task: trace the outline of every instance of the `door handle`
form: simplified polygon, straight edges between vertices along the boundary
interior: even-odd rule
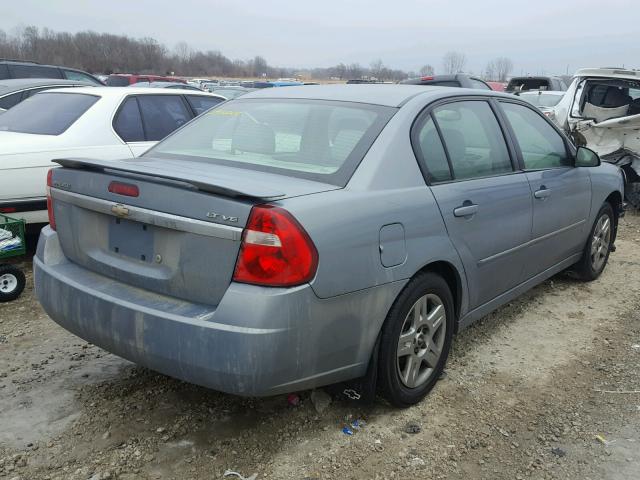
[[[547,189],[544,185],[540,187],[540,189],[534,192],[534,197],[538,199],[544,199],[548,198],[551,194],[551,190]]]
[[[473,215],[477,213],[479,208],[477,204],[473,204],[469,201],[465,201],[462,205],[454,209],[453,213],[455,217],[464,217]]]

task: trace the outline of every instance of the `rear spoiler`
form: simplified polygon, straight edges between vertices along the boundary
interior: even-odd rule
[[[177,169],[161,161],[155,162],[151,159],[142,161],[112,160],[106,160],[74,158],[54,159],[53,162],[67,168],[105,172],[125,172],[137,175],[151,177],[178,182],[189,185],[201,191],[233,197],[244,197],[265,200],[273,200],[284,197],[285,193],[274,190],[256,182],[238,178],[238,170],[234,168],[232,174],[227,167],[217,167],[214,172],[208,173],[186,169]]]

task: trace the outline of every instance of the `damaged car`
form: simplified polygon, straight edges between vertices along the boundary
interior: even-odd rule
[[[554,109],[555,120],[570,136],[577,146],[586,146],[597,152],[602,160],[616,165],[621,168],[625,179],[625,198],[635,209],[640,208],[640,71],[614,68],[590,68],[578,70],[566,94]]]

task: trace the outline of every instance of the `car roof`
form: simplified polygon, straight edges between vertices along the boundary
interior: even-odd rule
[[[26,78],[22,79],[6,79],[0,80],[0,94],[4,94],[29,88],[41,87],[52,85],[80,85],[89,86],[95,84],[83,81],[62,79],[40,78]]]
[[[574,77],[597,77],[610,78],[634,80],[640,80],[640,70],[627,69],[621,68],[584,68],[577,71],[574,75]]]
[[[352,102],[395,107],[399,107],[417,95],[427,95],[435,98],[456,95],[501,96],[499,97],[514,98],[512,96],[489,90],[484,90],[437,86],[397,84],[335,84],[331,85],[314,85],[296,86],[262,89],[245,94],[238,100],[243,101],[253,99],[267,98],[314,99],[320,100]]]
[[[120,97],[124,95],[141,94],[166,95],[187,94],[192,95],[215,96],[222,97],[213,93],[208,92],[184,89],[171,89],[148,87],[119,87],[97,86],[95,87],[78,87],[73,89],[73,92],[70,92],[66,89],[56,89],[48,90],[47,93],[70,93],[96,95],[106,98],[111,98]]]

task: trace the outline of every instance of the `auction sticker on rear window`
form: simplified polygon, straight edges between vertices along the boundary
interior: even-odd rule
[[[239,116],[243,113],[242,112],[226,110],[218,109],[214,109],[209,112],[208,115],[213,115],[232,116]]]

